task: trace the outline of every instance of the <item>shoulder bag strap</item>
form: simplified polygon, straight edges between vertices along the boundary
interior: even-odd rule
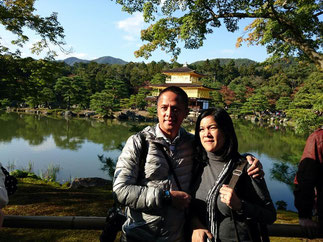
[[[247,164],[248,163],[246,159],[244,160],[233,170],[231,179],[228,185],[230,188],[234,189],[236,185],[236,184],[238,181],[243,172],[243,170]]]
[[[239,179],[243,172],[244,167],[246,166],[248,162],[247,161],[245,158],[241,163],[237,165],[237,167],[233,170],[231,179],[228,185],[230,188],[234,189]],[[231,213],[231,217],[232,217],[235,229],[235,233],[237,241],[240,242],[239,234],[238,234],[236,222],[234,216],[232,209],[230,209]]]
[[[145,135],[144,136],[143,132],[139,132],[138,134],[139,134],[141,145],[140,157],[139,164],[139,172],[137,180],[137,183],[142,176],[143,178],[144,170],[144,169],[148,152],[148,148]]]
[[[1,169],[5,176],[6,177],[10,176],[9,175],[9,172],[3,167],[1,165]]]
[[[157,144],[155,145],[159,146],[160,150],[162,151],[164,156],[167,161],[169,168],[170,172],[173,176],[177,185],[177,186],[180,191],[183,191],[180,184],[173,167],[172,163],[171,158],[167,153],[164,148],[161,144]]]

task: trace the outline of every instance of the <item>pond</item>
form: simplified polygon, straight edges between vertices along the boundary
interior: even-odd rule
[[[110,158],[115,161],[120,153],[121,149],[128,137],[148,125],[147,123],[129,122],[122,122],[115,120],[98,121],[91,119],[69,119],[23,114],[0,112],[0,162],[9,169],[20,169],[31,170],[38,175],[44,175],[49,167],[58,167],[57,180],[62,183],[78,177],[98,177],[110,179],[105,163],[97,157]],[[288,210],[296,211],[293,202],[292,186],[294,175],[306,141],[306,136],[296,135],[293,131],[283,127],[275,128],[256,125],[244,120],[234,120],[235,127],[239,142],[239,151],[251,153],[261,160],[265,171],[265,178],[274,202],[281,200],[286,201]],[[193,125],[185,125],[187,130],[194,132]]]

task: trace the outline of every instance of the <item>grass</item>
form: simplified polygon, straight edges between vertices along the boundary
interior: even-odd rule
[[[54,182],[50,182],[42,180],[30,178],[18,178],[18,189],[16,193],[10,197],[9,205],[4,209],[4,213],[8,215],[45,216],[100,216],[105,217],[107,211],[112,205],[111,185],[106,187],[100,188],[78,189],[73,190]],[[39,241],[58,241],[62,242],[85,241],[99,241],[101,230],[65,230],[43,229],[2,228],[0,232],[0,241],[12,242]],[[294,224],[298,223],[297,213],[289,211],[278,210],[277,221],[274,223]],[[323,240],[309,240],[298,238],[290,238],[270,237],[271,241],[277,242],[280,241],[284,242],[313,241],[323,241]]]
[[[112,201],[111,186],[100,188],[79,189],[74,190],[61,186],[57,183],[29,178],[18,178],[18,189],[15,194],[10,197],[9,205],[3,210],[6,215],[44,216],[106,216],[107,211],[112,205]],[[99,241],[101,231],[95,230],[64,230],[42,229],[28,229],[6,228],[2,228],[0,232],[0,241],[12,242],[23,241]]]
[[[9,215],[25,215],[34,216],[38,215],[57,216],[106,216],[107,209],[111,207],[113,202],[112,199],[111,186],[102,188],[73,189],[69,189],[54,182],[48,182],[41,180],[36,180],[32,178],[18,178],[18,190],[10,199],[9,205],[4,210],[4,212]]]
[[[53,241],[68,242],[85,241],[90,242],[94,241],[98,242],[101,231],[95,230],[64,230],[42,229],[16,229],[2,228],[0,234],[0,241],[13,242],[35,241],[36,242]]]

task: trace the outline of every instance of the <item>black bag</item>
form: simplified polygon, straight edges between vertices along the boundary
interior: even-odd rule
[[[249,236],[251,241],[264,242],[269,242],[269,236],[267,226],[266,224],[259,223],[259,222],[252,219],[246,219],[247,227]],[[237,167],[233,170],[232,175],[232,176],[228,185],[230,188],[234,189],[239,179],[242,174],[244,169],[248,163],[246,159],[243,159],[241,163],[238,163]],[[240,241],[240,239],[238,233],[234,216],[232,210],[231,211],[231,216],[233,220],[235,228],[236,238],[238,242]]]
[[[115,239],[119,231],[122,231],[122,226],[126,220],[126,215],[123,211],[120,205],[116,200],[114,197],[114,202],[113,207],[109,209],[104,228],[100,236],[100,241],[103,242],[111,242],[115,241]],[[143,175],[144,166],[145,164],[148,151],[148,147],[146,143],[146,139],[142,132],[138,132],[141,141],[142,147],[139,160],[139,170],[138,181]]]
[[[4,173],[5,177],[5,185],[7,192],[7,193],[9,196],[15,193],[17,189],[17,179],[13,176],[11,176],[7,170],[3,167],[1,165],[2,172]]]
[[[126,220],[126,216],[122,210],[116,205],[113,206],[113,207],[109,209],[104,229],[100,236],[100,241],[103,242],[111,242],[115,241],[115,239],[118,233],[121,229],[123,224]]]

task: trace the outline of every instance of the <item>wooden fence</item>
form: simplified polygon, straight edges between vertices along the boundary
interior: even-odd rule
[[[30,228],[53,229],[75,229],[80,230],[84,229],[89,230],[102,230],[104,226],[105,221],[105,217],[98,217],[76,216],[28,216],[10,215],[6,215],[4,220],[3,227],[14,228]],[[269,236],[278,237],[295,237],[306,238],[306,232],[302,229],[300,225],[292,224],[274,224],[268,226]]]

